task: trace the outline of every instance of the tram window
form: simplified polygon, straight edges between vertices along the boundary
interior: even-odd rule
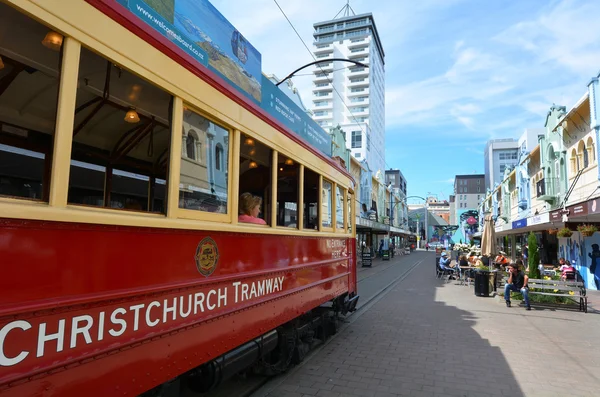
[[[298,228],[298,194],[299,172],[299,164],[284,155],[278,154],[277,208],[277,226],[281,226],[294,228]]]
[[[344,230],[344,212],[345,190],[338,186],[336,186],[336,228],[339,232]]]
[[[55,132],[62,36],[4,3],[0,1],[0,196],[7,196],[47,201],[49,193],[51,157],[53,149],[53,136]],[[56,38],[55,46],[48,45],[48,38]]]
[[[183,146],[186,151],[182,153],[181,160],[179,206],[181,208],[223,214],[227,212],[228,192],[228,154],[229,130],[211,121],[186,107],[184,111],[183,124]]]
[[[258,217],[264,219],[268,225],[270,225],[271,205],[272,154],[272,150],[267,146],[244,134],[241,133],[239,171],[239,190],[240,194],[249,193],[262,199],[262,205]],[[239,215],[245,215],[241,211]]]
[[[352,203],[353,195],[350,193],[348,193],[347,198],[347,210],[346,214],[347,224],[347,229],[348,233],[352,233]]]
[[[303,225],[304,229],[309,230],[311,229],[318,230],[318,213],[319,209],[318,205],[319,199],[318,193],[319,185],[319,174],[307,168],[304,168],[304,196]]]
[[[79,204],[112,208],[165,213],[165,190],[171,133],[170,124],[171,95],[121,67],[83,47],[81,51],[77,93],[68,199],[69,204]]]
[[[332,183],[324,179],[323,178],[322,189],[322,195],[321,199],[322,201],[321,205],[322,209],[322,227],[332,228],[332,199],[333,187]]]

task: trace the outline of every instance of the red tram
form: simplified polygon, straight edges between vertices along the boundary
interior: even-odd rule
[[[214,73],[193,63],[189,55],[157,32],[125,13],[122,0],[0,0],[0,258],[3,272],[0,289],[0,396],[98,396],[151,394],[185,387],[206,391],[232,375],[251,366],[268,374],[283,371],[303,358],[313,337],[324,339],[335,330],[335,314],[354,310],[357,300],[354,225],[354,182],[346,170],[305,142]],[[246,224],[239,213],[261,220]],[[246,212],[248,196],[256,213]]]

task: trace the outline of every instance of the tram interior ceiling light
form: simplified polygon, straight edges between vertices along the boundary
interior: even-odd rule
[[[254,140],[251,138],[246,138],[244,143],[246,144],[244,145],[250,146],[254,146]]]
[[[289,159],[289,158],[285,160],[285,164],[287,165],[291,165],[290,166],[294,164],[292,159]]]
[[[258,166],[256,162],[255,161],[251,161],[249,164],[249,168],[254,169],[252,168],[257,168]]]
[[[0,70],[4,69],[4,65],[1,55],[0,58]]]
[[[124,120],[129,123],[138,123],[140,120],[139,116],[135,109],[131,108],[126,114]]]
[[[256,153],[255,149],[251,149],[249,152],[249,154],[250,156],[254,156]]]
[[[46,47],[50,49],[55,51],[59,51],[62,45],[63,40],[63,36],[60,34],[54,31],[49,31],[46,35],[42,41],[42,44]]]

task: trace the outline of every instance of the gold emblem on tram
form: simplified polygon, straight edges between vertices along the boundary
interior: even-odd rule
[[[216,269],[219,257],[218,249],[217,245],[212,238],[206,237],[199,243],[196,252],[195,259],[197,268],[200,273],[206,277],[210,276]]]

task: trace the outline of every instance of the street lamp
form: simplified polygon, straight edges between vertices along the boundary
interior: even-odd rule
[[[276,86],[278,86],[288,79],[290,78],[296,73],[303,69],[308,67],[319,63],[336,61],[353,63],[354,64],[358,66],[360,66],[368,68],[369,66],[361,62],[349,59],[341,58],[330,58],[328,59],[318,60],[307,64],[295,70],[276,84]]]

